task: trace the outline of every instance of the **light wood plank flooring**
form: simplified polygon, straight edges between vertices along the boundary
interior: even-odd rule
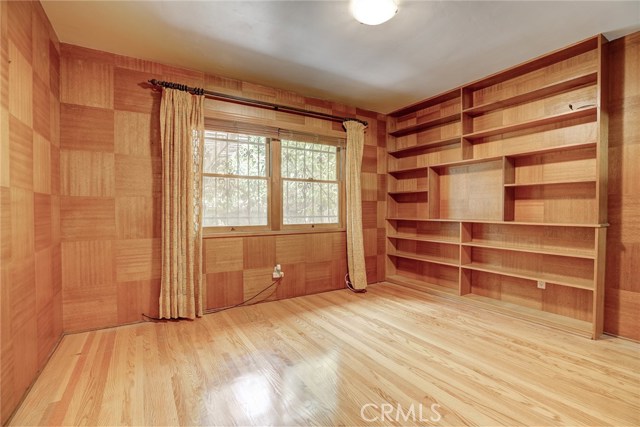
[[[211,315],[193,322],[149,323],[66,336],[10,423],[14,425],[431,425],[589,425],[640,425],[640,345],[612,337],[593,341],[390,284],[371,285],[367,294],[354,294],[344,290],[239,308]]]

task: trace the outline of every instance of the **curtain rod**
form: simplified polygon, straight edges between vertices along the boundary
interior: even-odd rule
[[[185,91],[197,95],[203,95],[208,97],[266,109],[271,109],[277,111],[305,116],[320,119],[336,122],[355,121],[367,126],[369,122],[354,118],[342,117],[314,111],[278,104],[215,92],[195,87],[190,87],[186,85],[171,82],[161,81],[154,79],[147,81],[154,86],[158,86]]]

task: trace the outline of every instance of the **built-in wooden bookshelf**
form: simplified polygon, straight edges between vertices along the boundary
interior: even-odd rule
[[[596,36],[391,113],[388,123],[387,280],[485,307],[542,324],[597,338],[602,334],[606,227],[607,150],[606,93],[606,38]]]

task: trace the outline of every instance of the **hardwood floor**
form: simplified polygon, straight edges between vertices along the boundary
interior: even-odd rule
[[[147,323],[66,336],[12,420],[11,425],[484,425],[640,425],[640,344],[613,338],[592,341],[393,285],[372,285],[367,294],[354,294],[344,290],[261,304],[209,315],[195,322]]]

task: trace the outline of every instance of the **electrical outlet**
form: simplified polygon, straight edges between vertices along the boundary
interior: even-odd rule
[[[546,282],[541,280],[538,280],[537,283],[537,288],[540,289],[546,289]]]
[[[284,277],[284,272],[282,272],[280,263],[279,265],[278,263],[274,268],[273,272],[272,273],[272,278],[275,279],[279,279]]]

